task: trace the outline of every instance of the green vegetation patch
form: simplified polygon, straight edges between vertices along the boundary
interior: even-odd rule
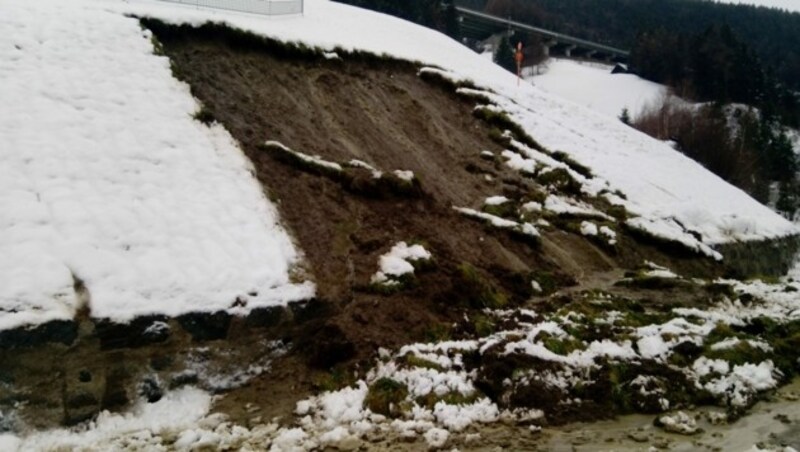
[[[511,137],[505,134],[503,131],[496,127],[491,127],[488,133],[488,137],[493,141],[501,146],[505,147],[509,147],[511,144]]]
[[[465,304],[469,307],[478,309],[487,308],[496,309],[501,308],[507,305],[509,301],[508,297],[502,290],[498,289],[481,275],[477,269],[468,263],[462,263],[456,270],[454,285],[457,292],[461,299],[459,301]]]
[[[624,206],[610,204],[602,210],[609,215],[621,221],[625,221],[629,218],[629,214]]]
[[[759,317],[750,320],[749,324],[742,327],[733,327],[736,332],[755,336],[771,345],[774,349],[771,358],[776,366],[783,373],[785,378],[790,378],[797,375],[800,368],[798,361],[800,357],[800,319],[782,323],[767,317]]]
[[[747,363],[758,364],[765,360],[770,358],[770,354],[759,348],[753,346],[748,342],[743,340],[730,347],[717,350],[710,349],[712,344],[708,345],[703,353],[703,355],[710,359],[719,359],[728,361],[731,366],[740,365]]]
[[[465,99],[476,102],[477,103],[486,105],[493,104],[492,100],[487,96],[479,92],[473,91],[468,91],[460,90],[456,91],[458,95]]]
[[[496,111],[487,107],[479,107],[472,110],[475,117],[484,121],[491,126],[500,130],[507,130],[511,132],[516,140],[531,148],[547,154],[551,154],[544,147],[537,142],[517,123],[510,118],[507,113],[500,111]],[[492,135],[490,131],[490,139]]]
[[[327,372],[320,372],[316,373],[311,376],[311,384],[316,390],[322,392],[335,391],[351,385],[356,382],[356,378],[353,373],[341,366],[337,366]]]
[[[736,331],[729,325],[723,322],[718,322],[705,338],[704,341],[705,344],[711,344],[723,341],[724,340],[734,338],[739,338],[743,335]]]
[[[549,295],[564,287],[575,285],[575,280],[569,275],[546,270],[535,270],[529,274],[529,280],[536,281],[541,289],[541,293],[538,295]]]
[[[441,87],[450,92],[455,92],[460,88],[466,88],[478,91],[478,90],[482,90],[476,86],[473,81],[465,79],[454,80],[437,71],[425,70],[418,71],[418,76],[423,80],[435,86]],[[486,104],[490,103],[489,99],[484,96],[480,96],[476,94],[460,92],[457,94],[470,98],[475,98],[482,97],[485,101]]]
[[[402,405],[408,395],[408,390],[405,385],[392,379],[384,377],[379,379],[370,386],[364,401],[364,406],[374,412],[389,417],[397,417],[402,415],[403,409]]]
[[[545,348],[559,355],[567,355],[576,350],[586,350],[586,344],[573,336],[561,337],[554,336],[547,332],[541,332],[536,336],[536,340],[541,341]]]
[[[413,367],[430,369],[442,372],[444,369],[442,366],[432,361],[421,358],[416,355],[412,353],[408,353],[400,359],[400,363],[407,365],[409,367]]]
[[[593,175],[590,169],[574,160],[571,156],[562,151],[556,151],[551,154],[552,158],[566,164],[573,170],[587,178],[592,178]]]
[[[630,271],[625,273],[625,278],[616,282],[615,285],[619,286],[630,287],[645,289],[661,290],[679,288],[690,288],[697,285],[692,281],[684,279],[677,276],[673,277],[648,274],[649,270],[638,270],[636,271]]]
[[[437,403],[442,402],[449,405],[466,405],[474,403],[479,397],[478,392],[466,395],[456,391],[452,391],[441,396],[438,395],[432,392],[422,397],[416,399],[416,402],[420,405],[429,409],[433,409]]]
[[[536,177],[537,182],[544,186],[549,187],[560,192],[578,197],[582,195],[582,185],[572,177],[568,171],[564,168],[555,168],[549,171],[540,171]]]
[[[207,126],[209,126],[215,122],[216,122],[216,118],[212,111],[208,108],[206,106],[202,106],[198,111],[194,113],[193,118],[198,121]]]
[[[509,200],[500,204],[484,204],[482,208],[483,212],[496,216],[516,221],[519,219],[518,208],[517,202],[513,200]]]
[[[475,314],[470,317],[471,323],[474,329],[475,334],[479,337],[484,337],[488,336],[492,334],[497,330],[497,326],[496,322],[493,317],[488,315],[479,313],[480,314]]]
[[[452,339],[452,330],[449,324],[443,323],[433,323],[423,328],[421,335],[426,342],[430,343],[434,343],[446,341]]]

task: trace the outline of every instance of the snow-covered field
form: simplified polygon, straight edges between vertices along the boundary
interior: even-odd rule
[[[143,31],[136,20],[106,9],[125,5],[118,1],[30,2],[4,0],[0,2],[0,98],[0,308],[0,329],[71,317],[87,300],[93,316],[124,321],[138,315],[157,313],[175,315],[190,311],[228,310],[238,298],[247,302],[244,310],[313,296],[313,285],[290,283],[289,273],[300,255],[279,223],[275,208],[266,200],[248,162],[228,133],[219,126],[207,127],[191,118],[199,107],[186,86],[173,79],[167,58],[154,55],[149,33]],[[74,291],[75,279],[84,282],[89,300]]]
[[[632,74],[611,74],[613,66],[592,62],[581,62],[574,60],[551,58],[542,73],[528,78],[536,85],[544,90],[560,96],[598,112],[615,118],[619,117],[623,109],[627,108],[632,119],[646,106],[655,103],[667,94],[667,88],[663,85],[648,81]]]

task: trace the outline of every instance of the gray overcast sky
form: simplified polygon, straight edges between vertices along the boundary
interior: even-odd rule
[[[720,0],[721,3],[753,4],[760,6],[775,7],[786,9],[791,11],[800,12],[800,0]]]

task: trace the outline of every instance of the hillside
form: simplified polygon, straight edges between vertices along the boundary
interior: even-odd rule
[[[785,277],[797,249],[798,228],[666,145],[601,114],[526,84],[442,34],[384,15],[322,0],[307,0],[303,16],[271,18],[144,0],[124,2],[97,0],[28,2],[1,0],[0,31],[14,42],[0,50],[0,96],[14,101],[0,108],[0,157],[3,161],[0,286],[0,450],[51,450],[56,448],[313,450],[324,448],[535,448],[538,429],[634,412],[663,416],[696,406],[713,406],[718,418],[732,423],[797,372],[800,303],[797,284]],[[508,443],[497,444],[488,427],[505,429]]]
[[[613,66],[603,64],[556,58],[550,58],[541,73],[528,78],[528,80],[543,90],[555,94],[571,101],[585,106],[594,111],[617,118],[621,115],[623,109],[627,109],[630,116],[635,117],[644,107],[658,103],[668,92],[668,87],[645,80],[633,74],[612,74]]]
[[[571,35],[625,49],[633,49],[641,33],[668,32],[671,38],[682,36],[699,36],[711,26],[726,26],[758,56],[764,70],[768,70],[784,84],[794,90],[800,88],[800,56],[797,51],[800,46],[800,13],[749,5],[724,2],[689,0],[533,0],[529,1],[503,0],[457,0],[462,4],[504,17],[511,16],[516,20]],[[756,2],[742,2],[760,4]]]
[[[611,66],[591,62],[551,58],[547,63],[539,67],[537,75],[527,77],[528,81],[547,91],[611,117],[621,118],[621,114],[626,108],[630,125],[655,137],[671,141],[676,148],[693,158],[731,183],[741,188],[763,202],[769,202],[772,210],[781,209],[788,218],[797,210],[792,182],[793,162],[782,158],[792,152],[800,157],[800,142],[797,131],[769,121],[758,108],[737,103],[717,104],[690,101],[675,96],[669,87],[644,80],[633,74],[613,74]],[[753,134],[745,129],[756,125],[762,129],[760,136],[769,136],[764,132],[771,129],[772,142],[765,140],[758,144],[751,144],[746,140]],[[776,152],[779,130],[786,134],[789,150],[784,154]],[[781,164],[768,163],[781,158]]]

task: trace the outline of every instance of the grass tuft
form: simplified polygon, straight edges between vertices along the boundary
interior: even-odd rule
[[[582,185],[572,177],[568,171],[564,168],[556,168],[549,171],[540,172],[536,179],[541,184],[552,188],[563,193],[575,196],[580,196],[581,194]]]
[[[202,123],[207,126],[209,126],[217,121],[213,113],[207,107],[203,106],[193,115],[194,119]]]
[[[468,307],[479,309],[485,308],[498,309],[508,304],[508,296],[482,277],[476,268],[467,263],[463,263],[457,267],[456,283],[459,288],[458,290],[464,299],[462,300]]]
[[[405,385],[392,379],[384,377],[379,379],[370,386],[364,401],[364,406],[373,412],[379,414],[389,417],[399,417],[402,413],[402,403],[408,395],[408,390]]]

